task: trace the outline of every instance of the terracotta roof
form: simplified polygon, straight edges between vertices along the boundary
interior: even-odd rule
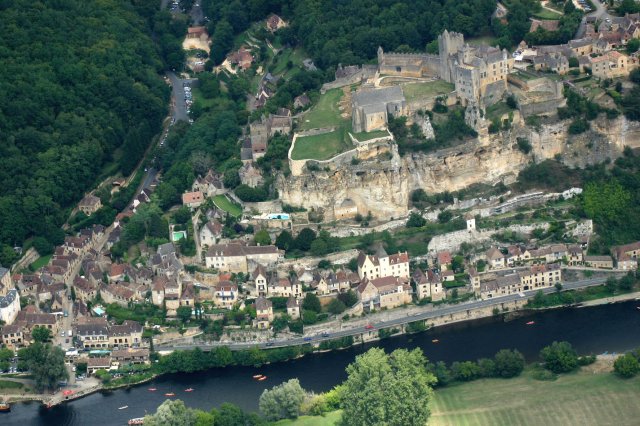
[[[437,260],[439,265],[441,265],[450,264],[452,261],[452,257],[450,252],[448,251],[442,251],[437,254]]]
[[[201,191],[197,191],[193,192],[188,192],[183,194],[182,196],[182,200],[183,204],[191,204],[196,202],[200,202],[204,200],[204,197]]]

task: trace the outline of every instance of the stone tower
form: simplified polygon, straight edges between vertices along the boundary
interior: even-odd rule
[[[446,29],[438,38],[438,42],[440,61],[440,77],[444,80],[451,83],[455,81],[455,76],[453,60],[452,56],[457,55],[458,50],[462,49],[464,45],[464,38],[463,34],[454,32],[449,33]]]
[[[384,62],[384,52],[382,47],[380,46],[379,45],[377,52],[378,65],[380,69],[381,64],[382,66]]]

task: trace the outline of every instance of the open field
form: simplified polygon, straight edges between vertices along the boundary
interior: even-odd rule
[[[319,416],[302,416],[295,420],[282,420],[272,424],[275,426],[327,426],[336,425],[341,415],[341,411],[332,411],[334,412],[327,413],[325,417]]]
[[[242,209],[238,205],[234,203],[230,200],[224,195],[217,195],[213,197],[214,204],[221,209],[236,217],[240,216],[242,213]]]
[[[344,127],[340,127],[336,131],[313,136],[299,137],[296,140],[294,149],[291,155],[293,160],[311,159],[322,160],[326,160],[340,153],[353,148],[353,146],[348,138],[347,129]]]
[[[569,425],[636,425],[640,416],[640,405],[635,403],[640,395],[640,378],[625,380],[619,378],[610,373],[593,374],[590,370],[562,376],[552,382],[535,380],[525,373],[522,377],[507,380],[495,379],[487,379],[437,390],[433,405],[430,426],[459,425],[552,425],[556,424]]]
[[[435,80],[437,81],[422,83],[412,83],[403,85],[402,89],[405,97],[408,102],[418,99],[432,97],[447,94],[454,90],[454,85],[443,80]]]
[[[25,384],[21,383],[12,381],[4,380],[0,380],[0,390],[6,390],[10,389],[15,390],[19,390],[23,388]]]
[[[539,11],[534,13],[532,17],[545,20],[559,20],[562,16],[562,14],[558,13],[555,12],[548,9],[543,8]]]
[[[355,133],[351,133],[357,140],[361,142],[377,138],[385,137],[389,136],[389,132],[385,130],[377,130],[377,131]]]
[[[315,128],[337,127],[350,120],[341,117],[341,113],[339,110],[339,103],[343,95],[342,89],[334,89],[328,91],[321,96],[317,104],[307,113],[303,116],[299,126],[301,130],[307,130]]]
[[[42,256],[37,259],[30,265],[33,270],[35,271],[48,264],[50,259],[51,259],[52,255],[48,255],[46,256]]]

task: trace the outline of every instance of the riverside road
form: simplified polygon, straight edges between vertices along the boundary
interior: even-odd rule
[[[321,334],[303,336],[296,338],[266,342],[222,343],[221,342],[183,345],[177,344],[169,346],[157,346],[155,351],[162,351],[185,350],[199,348],[205,351],[222,346],[226,346],[233,350],[243,350],[255,347],[266,349],[300,345],[320,342],[348,336],[354,336],[387,328],[406,324],[412,322],[431,319],[447,315],[461,313],[467,311],[495,306],[519,300],[526,300],[535,296],[539,289],[534,289],[522,293],[503,296],[490,299],[473,301],[452,305],[441,305],[437,307],[430,306],[417,313],[407,314],[405,310],[398,309],[394,311],[389,311],[388,314],[397,314],[396,318],[376,322],[373,317],[368,324],[363,326],[332,331],[328,330]],[[574,290],[604,284],[606,277],[599,277],[563,283],[563,290]],[[541,289],[546,294],[558,291],[553,287]]]

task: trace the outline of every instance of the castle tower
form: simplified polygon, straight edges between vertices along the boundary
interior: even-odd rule
[[[463,34],[454,32],[449,33],[446,29],[438,38],[439,53],[440,59],[440,78],[451,83],[455,81],[454,67],[451,56],[456,55],[458,51],[462,49],[464,45],[464,38]]]
[[[380,69],[384,62],[384,52],[382,47],[380,46],[379,45],[377,52],[378,68]]]

